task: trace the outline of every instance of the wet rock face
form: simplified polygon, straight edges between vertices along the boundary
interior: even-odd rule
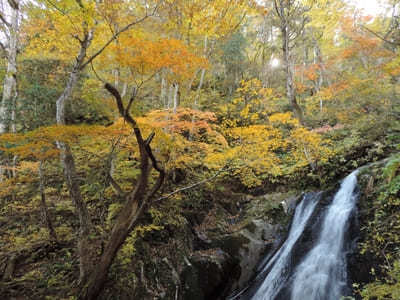
[[[255,268],[260,260],[272,249],[275,242],[278,237],[279,226],[270,224],[263,220],[253,220],[248,227],[240,231],[237,235],[249,241],[238,250],[237,257],[240,261],[241,272],[240,277],[233,287],[235,289],[241,288],[250,280],[254,273]]]
[[[281,239],[285,224],[300,197],[279,193],[251,198],[246,200],[247,204],[243,209],[241,219],[242,224],[237,231],[226,233],[220,231],[216,233],[202,233],[196,232],[198,243],[197,251],[189,258],[190,264],[187,264],[180,276],[182,280],[181,290],[183,295],[182,299],[195,300],[201,300],[224,299],[235,290],[242,289],[254,277],[258,264],[267,254],[278,246],[277,242]]]
[[[190,262],[184,270],[182,274],[183,288],[183,299],[197,300],[214,299],[218,299],[223,294],[227,287],[227,283],[237,278],[240,273],[238,266],[238,261],[219,248],[203,251],[199,251],[190,258]]]
[[[195,252],[190,259],[190,265],[187,265],[181,276],[183,279],[183,299],[197,300],[222,299],[229,294],[232,290],[242,288],[251,278],[258,263],[271,248],[277,236],[278,229],[276,225],[272,225],[262,220],[253,220],[243,229],[236,233],[222,236],[219,238],[211,241],[212,248],[208,250],[204,250]]]

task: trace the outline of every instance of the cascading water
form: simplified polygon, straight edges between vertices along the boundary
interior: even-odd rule
[[[291,260],[291,250],[296,242],[297,242],[314,210],[317,203],[318,195],[309,194],[304,197],[303,200],[296,209],[289,234],[289,235],[285,242],[280,249],[271,259],[264,268],[263,272],[270,270],[263,283],[269,283],[261,286],[254,297],[254,299],[272,299],[277,293],[282,285],[289,275],[287,271]]]
[[[316,299],[338,300],[342,296],[347,284],[347,264],[344,249],[344,237],[347,230],[348,219],[355,208],[356,198],[354,191],[357,184],[357,172],[354,172],[343,181],[340,189],[335,196],[332,203],[325,215],[320,235],[316,245],[297,268],[294,275],[291,299],[307,299],[311,300]]]
[[[317,209],[321,201],[321,193],[310,193],[306,195],[296,209],[287,239],[280,248],[268,261],[261,271],[253,286],[229,299],[278,300],[338,300],[345,294],[348,283],[347,276],[346,250],[348,249],[348,241],[345,237],[348,230],[349,221],[355,209],[357,197],[355,190],[357,186],[357,170],[344,179],[339,190],[330,203],[325,209]],[[313,237],[312,241],[305,242],[303,238],[306,231]],[[306,248],[306,253],[300,254],[302,248]],[[263,275],[265,279],[259,281]]]

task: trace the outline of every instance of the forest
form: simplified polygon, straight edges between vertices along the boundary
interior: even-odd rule
[[[306,192],[335,190],[343,178],[360,167],[367,166],[360,173],[357,221],[347,231],[358,236],[348,264],[351,292],[341,299],[400,299],[400,0],[358,1],[376,3],[375,13],[364,11],[355,1],[339,0],[0,0],[0,299],[180,299],[201,300],[224,299],[241,289],[255,276],[257,264],[287,233],[293,214],[293,205]]]

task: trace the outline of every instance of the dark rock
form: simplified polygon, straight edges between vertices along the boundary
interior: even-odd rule
[[[224,251],[218,248],[205,251],[200,251],[196,253],[190,258],[190,262],[184,270],[181,276],[183,284],[182,283],[183,293],[183,299],[198,300],[218,299],[225,293],[226,287],[226,283],[236,279],[239,273],[237,261]]]

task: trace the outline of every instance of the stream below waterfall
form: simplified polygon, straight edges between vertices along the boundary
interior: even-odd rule
[[[233,300],[339,300],[343,296],[351,295],[347,266],[347,258],[353,246],[353,240],[349,233],[352,220],[355,216],[357,199],[357,170],[343,180],[339,189],[333,196],[328,196],[322,192],[305,194],[301,202],[297,205],[287,238],[277,251],[263,260],[258,269],[258,275],[246,289],[228,299]]]

